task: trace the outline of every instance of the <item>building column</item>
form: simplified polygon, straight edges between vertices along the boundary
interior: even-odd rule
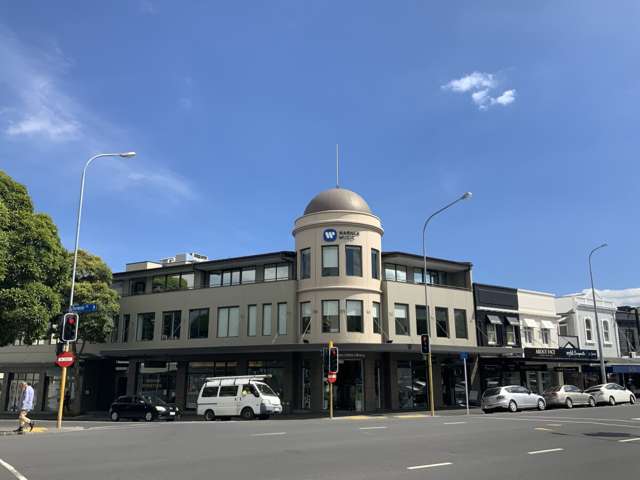
[[[9,380],[10,373],[4,370],[4,376],[2,382],[0,386],[0,411],[5,411],[7,406],[9,390],[10,385]]]
[[[187,377],[187,370],[188,362],[177,362],[176,381],[176,396],[175,400],[176,404],[180,409],[184,410],[186,407],[186,399]]]
[[[376,379],[376,373],[375,369],[377,356],[372,354],[366,354],[363,362],[364,368],[363,376],[364,386],[364,411],[374,411],[378,409],[378,400],[375,389]]]
[[[440,358],[434,355],[432,356],[433,384],[433,395],[435,407],[437,409],[441,409],[444,405],[443,397],[442,378],[442,368]]]
[[[323,411],[324,397],[324,376],[322,360],[322,355],[313,355],[307,359],[310,361],[311,373],[311,411],[315,413],[320,413]]]
[[[385,355],[386,359],[383,363],[386,367],[385,383],[387,395],[387,399],[386,406],[392,410],[399,410],[398,382],[397,379],[397,360],[390,354]]]
[[[129,397],[136,394],[136,385],[138,365],[139,362],[134,360],[130,360],[127,371],[127,386],[126,393]]]

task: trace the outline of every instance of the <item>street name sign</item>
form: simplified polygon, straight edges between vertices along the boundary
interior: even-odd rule
[[[92,313],[97,311],[97,305],[95,304],[75,304],[77,305],[72,305],[70,310],[71,312],[80,313]]]

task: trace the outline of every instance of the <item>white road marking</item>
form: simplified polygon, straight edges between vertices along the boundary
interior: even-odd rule
[[[556,427],[560,427],[563,425],[561,424],[551,423],[549,424],[547,425],[549,426]]]
[[[458,422],[445,422],[442,424],[447,425],[455,425],[466,424],[466,422],[462,421]]]
[[[540,427],[536,428],[535,429],[535,430],[540,431],[554,431],[551,429]]]
[[[448,466],[453,464],[450,462],[442,462],[444,463],[440,463],[425,465],[419,465],[415,466],[407,467],[407,470],[414,470],[430,468],[444,466]]]
[[[640,425],[636,424],[630,424],[608,423],[604,422],[584,421],[575,421],[567,420],[563,423],[570,424],[584,424],[591,425],[610,426],[614,427],[627,428],[640,429]],[[539,423],[540,419],[532,418],[513,417],[483,416],[478,416],[477,418],[488,420],[507,420],[514,421],[535,422]],[[617,422],[621,420],[611,419],[612,421]]]
[[[528,452],[529,455],[533,455],[540,454],[556,452],[562,451],[565,449],[561,448],[556,448],[552,449],[548,449],[536,451],[532,451]]]
[[[630,420],[636,421],[640,421],[640,418],[633,418]]]
[[[627,439],[619,440],[620,443],[625,443],[629,442],[640,441],[640,438],[631,438]]]
[[[388,427],[386,426],[373,426],[371,427],[361,427],[358,429],[363,430],[372,430],[381,429],[385,429]]]
[[[266,433],[257,433],[250,435],[255,437],[266,436],[273,436],[286,435],[286,432],[270,432]]]
[[[7,470],[11,473],[19,480],[29,480],[24,476],[10,464],[1,459],[0,460],[0,465],[4,466]]]

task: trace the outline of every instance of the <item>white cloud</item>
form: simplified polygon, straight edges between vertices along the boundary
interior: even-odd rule
[[[640,306],[640,288],[628,288],[626,289],[621,289],[617,290],[607,289],[600,290],[596,289],[596,297],[602,298],[603,300],[610,301],[619,306]],[[584,289],[582,293],[590,297],[591,295],[591,289]]]
[[[180,197],[189,198],[194,198],[195,196],[192,188],[187,181],[176,175],[175,173],[167,171],[157,171],[153,172],[149,171],[140,170],[128,173],[127,177],[128,183],[133,185],[142,184],[151,185],[166,193],[176,194]]]
[[[447,84],[442,86],[442,88],[456,92],[462,92],[462,93],[474,90],[493,88],[495,85],[494,75],[489,73],[477,72],[477,71],[460,78],[452,80]]]
[[[471,98],[474,104],[481,110],[486,110],[490,107],[495,105],[506,106],[511,104],[515,101],[516,95],[516,89],[505,90],[499,97],[492,97],[491,92],[497,88],[498,83],[494,74],[476,71],[472,73],[457,79],[452,80],[441,87],[444,90],[451,91],[457,93],[471,93]]]

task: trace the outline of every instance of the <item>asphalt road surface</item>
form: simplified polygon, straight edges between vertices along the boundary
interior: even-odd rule
[[[469,415],[448,415],[431,418],[421,414],[389,414],[383,417],[354,416],[337,419],[147,423],[78,422],[75,429],[59,433],[54,432],[0,437],[0,480],[27,480],[178,479],[387,479],[392,478],[409,479],[567,479],[635,478],[638,474],[640,463],[640,406],[617,406],[608,407]],[[11,422],[1,421],[0,430],[11,428]]]

